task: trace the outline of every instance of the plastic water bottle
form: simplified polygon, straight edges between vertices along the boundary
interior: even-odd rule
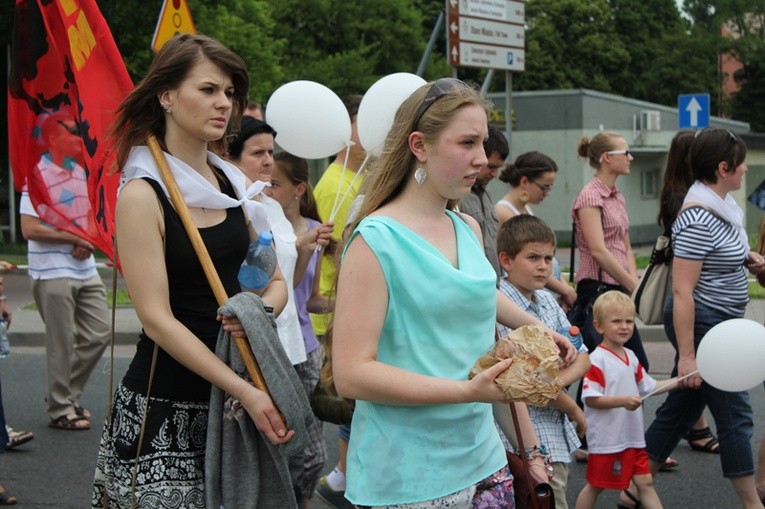
[[[10,348],[9,341],[7,333],[7,323],[4,319],[0,318],[0,358],[7,358],[10,354]]]
[[[578,326],[572,325],[568,328],[564,327],[557,331],[563,335],[569,338],[574,346],[578,350],[582,346],[583,340]]]
[[[273,240],[273,236],[268,230],[260,233],[257,241],[251,241],[245,259],[240,268],[238,275],[238,280],[241,286],[247,290],[261,291],[265,289],[274,274],[277,263],[276,255],[272,244]]]

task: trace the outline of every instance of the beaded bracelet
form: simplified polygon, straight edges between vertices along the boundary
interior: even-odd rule
[[[544,467],[549,478],[552,479],[553,475],[552,459],[545,445],[543,444],[539,446],[534,446],[531,448],[525,448],[525,459],[530,462],[537,458],[542,458]]]

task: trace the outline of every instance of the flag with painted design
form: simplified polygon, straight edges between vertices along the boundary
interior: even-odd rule
[[[94,0],[16,0],[8,98],[9,146],[16,191],[26,189],[39,216],[45,223],[89,241],[109,256],[113,258],[114,212],[119,177],[108,173],[115,159],[104,137],[117,107],[133,86],[110,31]]]

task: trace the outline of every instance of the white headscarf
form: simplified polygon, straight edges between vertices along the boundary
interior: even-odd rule
[[[246,177],[237,167],[208,151],[208,159],[211,164],[222,171],[231,183],[237,197],[235,199],[219,191],[195,170],[179,159],[165,152],[166,159],[180,191],[188,206],[219,210],[243,205],[248,219],[257,232],[271,230],[266,209],[263,204],[250,199],[260,193],[268,184],[261,181],[255,182],[246,188]],[[147,146],[138,146],[133,148],[123,168],[118,193],[131,180],[144,177],[149,177],[157,181],[167,196],[169,195],[152,155]]]
[[[688,203],[699,203],[705,206],[733,225],[737,230],[744,245],[749,246],[748,236],[743,225],[744,211],[728,193],[724,200],[707,185],[698,180],[693,183],[685,197],[684,201],[684,205]]]

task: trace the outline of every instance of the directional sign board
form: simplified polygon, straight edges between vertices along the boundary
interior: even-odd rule
[[[166,42],[175,35],[179,33],[184,33],[197,34],[196,29],[191,16],[191,13],[186,0],[164,0],[163,6],[158,21],[152,41],[152,49],[156,54]]]
[[[708,127],[710,120],[710,94],[685,94],[678,96],[678,107],[679,129],[698,129]]]
[[[522,72],[525,68],[525,4],[519,1],[507,0],[446,0],[447,14],[447,32],[449,60],[453,66],[479,67]]]

